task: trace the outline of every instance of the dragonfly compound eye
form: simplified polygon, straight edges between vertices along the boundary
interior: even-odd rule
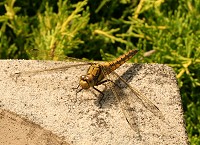
[[[84,75],[80,77],[80,83],[79,81],[80,86],[84,89],[89,89],[91,85],[92,86],[93,86],[93,82],[94,84],[92,76],[88,75]]]

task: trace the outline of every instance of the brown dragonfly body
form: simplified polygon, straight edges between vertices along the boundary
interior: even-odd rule
[[[84,89],[89,89],[91,87],[97,86],[103,83],[102,82],[102,81],[105,77],[105,75],[109,75],[112,72],[118,68],[127,61],[135,55],[138,51],[139,50],[132,50],[127,53],[121,56],[114,61],[108,62],[103,63],[105,64],[101,64],[95,63],[90,66],[88,70],[87,75],[82,75],[80,78],[80,83],[79,81],[80,86]]]

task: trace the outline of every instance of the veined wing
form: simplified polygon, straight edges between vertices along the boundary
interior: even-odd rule
[[[164,121],[165,119],[162,113],[156,105],[155,105],[147,98],[135,88],[129,84],[115,72],[113,71],[112,73],[117,77],[129,88],[133,95],[129,94],[131,95],[128,96],[130,101],[132,102],[136,101],[144,106],[144,107],[150,111],[156,116],[160,119]]]
[[[72,67],[82,66],[89,65],[93,64],[93,63],[88,61],[76,58],[70,57],[66,57],[64,61],[62,62],[77,62],[80,64],[72,64],[59,67],[57,67],[46,69],[37,70],[31,71],[17,72],[10,75],[12,77],[17,77],[15,78],[20,77],[32,75],[35,75],[39,73],[51,71],[60,71],[65,70]]]
[[[132,129],[137,132],[140,137],[140,133],[137,123],[137,117],[134,107],[131,107],[130,101],[128,97],[121,97],[124,95],[120,93],[123,91],[120,91],[120,87],[116,84],[115,85],[112,78],[111,80],[111,76],[112,74],[107,75],[106,70],[103,70],[104,75],[108,81],[108,84],[113,93],[119,104],[119,106],[126,119],[126,120]]]
[[[87,62],[88,63],[84,62],[86,63],[72,64],[71,64],[59,67],[52,68],[46,69],[36,70],[30,71],[18,72],[11,74],[11,77],[15,78],[15,79],[19,77],[29,76],[31,75],[35,75],[39,73],[53,71],[60,71],[68,69],[68,68],[80,66],[91,65],[91,63]]]

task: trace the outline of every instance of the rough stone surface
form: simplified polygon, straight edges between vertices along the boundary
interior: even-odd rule
[[[0,63],[1,70],[0,74],[0,105],[1,109],[6,109],[24,117],[59,136],[64,138],[65,141],[71,144],[78,145],[86,144],[89,145],[95,144],[102,145],[123,145],[121,144],[131,145],[135,144],[140,145],[148,144],[157,145],[164,144],[173,145],[175,144],[180,145],[188,144],[184,121],[180,94],[176,79],[175,74],[171,68],[165,65],[159,64],[125,64],[115,71],[126,80],[130,85],[135,87],[158,107],[165,117],[165,121],[161,120],[149,111],[142,105],[135,103],[137,122],[137,126],[141,136],[139,138],[136,131],[132,129],[127,122],[114,96],[109,88],[102,85],[97,87],[105,94],[102,102],[102,106],[100,109],[98,99],[102,95],[92,89],[86,91],[82,91],[78,93],[76,98],[76,88],[79,82],[80,76],[86,73],[88,66],[82,66],[70,67],[64,70],[23,74],[18,77],[12,75],[13,73],[47,69],[71,65],[79,63],[45,61],[9,60],[1,60]],[[0,136],[0,142],[3,140]]]
[[[0,108],[0,135],[1,133],[0,140],[0,145],[69,145],[63,138],[59,137],[51,132],[52,131],[47,130],[36,124],[23,117],[21,117],[15,113]]]

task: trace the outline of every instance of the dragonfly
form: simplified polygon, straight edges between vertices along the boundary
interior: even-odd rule
[[[160,119],[164,121],[164,117],[162,113],[157,106],[153,104],[150,100],[134,87],[132,86],[116,73],[115,70],[133,57],[138,51],[139,50],[131,50],[126,53],[115,60],[113,61],[107,62],[101,63],[103,64],[97,63],[85,62],[85,63],[66,66],[61,67],[42,70],[39,70],[27,72],[22,72],[16,73],[14,74],[18,76],[17,77],[29,74],[37,73],[47,71],[62,70],[79,65],[90,65],[86,74],[81,76],[80,75],[80,79],[78,87],[82,87],[81,88],[77,93],[83,90],[87,90],[90,88],[92,88],[97,91],[103,95],[104,95],[100,90],[95,87],[98,86],[107,82],[107,83],[109,87],[112,91],[115,97],[126,120],[132,129],[136,131],[137,132],[139,132],[136,121],[137,119],[134,110],[131,106],[132,102],[137,102],[141,104],[147,109]],[[130,91],[127,93],[120,93],[119,89],[121,89],[119,85],[115,83],[111,76],[113,76],[118,79],[127,87],[124,87]]]

